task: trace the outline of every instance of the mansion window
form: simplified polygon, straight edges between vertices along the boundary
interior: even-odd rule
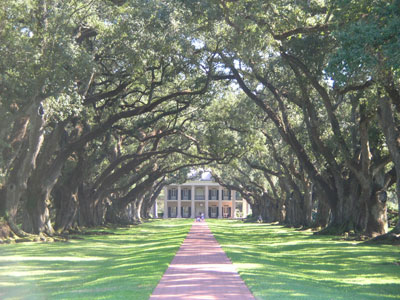
[[[231,216],[231,207],[225,206],[222,209],[222,214],[223,218],[227,218]]]
[[[222,194],[222,199],[225,200],[231,200],[231,194],[230,190],[226,189],[223,189]]]
[[[182,189],[182,200],[191,200],[191,190],[187,188],[183,188],[185,189]]]
[[[205,200],[205,195],[204,188],[196,188],[195,191],[195,200]]]
[[[218,207],[214,206],[213,206],[209,208],[210,212],[210,216],[211,218],[215,218],[218,217]]]
[[[191,217],[191,207],[189,206],[184,206],[182,207],[182,211],[181,213],[182,217],[187,218]]]
[[[172,188],[168,190],[168,199],[171,200],[177,200],[177,190],[176,188]]]
[[[172,218],[176,218],[177,216],[177,208],[176,206],[174,207],[168,207],[168,217]]]
[[[218,200],[218,190],[216,189],[211,189],[210,192],[209,198],[211,198],[208,200]]]

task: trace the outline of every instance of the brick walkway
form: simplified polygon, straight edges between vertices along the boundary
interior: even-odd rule
[[[151,296],[150,300],[168,299],[173,300],[185,299],[218,300],[226,299],[227,300],[253,300],[255,299],[216,240],[207,226],[206,222],[195,222],[185,240]]]

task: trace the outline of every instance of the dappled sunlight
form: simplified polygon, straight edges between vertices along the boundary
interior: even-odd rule
[[[253,263],[254,264],[248,263],[235,263],[235,266],[241,270],[243,270],[243,271],[247,269],[250,270],[261,269],[265,267],[261,264],[257,264]]]
[[[276,225],[243,223],[239,221],[211,220],[207,223],[245,281],[259,299],[391,299],[400,298],[400,267],[394,263],[400,260],[400,254],[398,248],[391,246],[363,245],[357,242],[349,242],[325,236],[315,236],[310,232],[299,231]],[[133,292],[140,299],[147,299],[158,282],[187,234],[192,222],[176,220],[158,220],[134,227],[113,230],[116,234],[101,236],[84,236],[84,240],[75,240],[65,243],[37,243],[6,245],[0,246],[0,299],[24,299],[24,295],[30,293],[32,299],[100,299],[130,298]],[[214,264],[201,266],[194,273],[200,273],[207,270],[216,271],[216,267],[223,271],[225,266]],[[197,252],[194,247],[181,255],[184,257]],[[187,284],[196,287],[195,275]],[[213,246],[203,254],[211,255]],[[195,240],[188,240],[189,244]]]
[[[132,299],[132,294],[137,299],[147,299],[158,282],[190,229],[192,221],[184,220],[158,220],[127,228],[104,230],[113,233],[109,235],[88,235],[82,236],[83,240],[74,240],[64,243],[28,243],[5,245],[0,245],[0,299],[29,299],[48,299]]]
[[[8,278],[8,280],[1,278],[0,279],[0,288],[5,287],[14,287],[21,286],[24,284],[21,282],[16,281],[14,278]]]
[[[306,241],[296,240],[294,241],[282,242],[267,244],[263,244],[266,245],[267,245],[271,247],[278,247],[292,245],[304,245],[309,243]]]
[[[340,282],[348,284],[366,285],[377,284],[396,284],[400,285],[400,278],[394,278],[390,276],[386,276],[383,274],[375,274],[371,275],[358,275],[355,277],[346,278],[341,280],[339,278],[338,281]]]
[[[249,245],[224,245],[224,248],[230,248],[235,249],[235,248],[240,250],[241,249],[250,249],[254,247],[255,246]]]
[[[308,297],[308,295],[307,294],[297,293],[291,293],[290,296],[295,297]]]
[[[74,273],[77,271],[75,270],[71,270],[67,271],[63,270],[50,270],[46,269],[40,270],[33,270],[25,269],[27,270],[13,271],[6,271],[2,272],[2,275],[16,277],[22,277],[35,276],[49,274],[55,274],[60,275],[58,274]]]
[[[400,267],[394,263],[400,259],[398,248],[390,245],[365,245],[359,242],[345,241],[332,236],[317,236],[308,231],[301,231],[277,225],[244,223],[240,221],[226,221],[213,220],[209,225],[215,236],[255,295],[260,299],[363,299],[400,298]]]
[[[336,274],[335,273],[334,271],[324,270],[308,270],[303,272],[305,273],[303,274],[309,274],[314,275],[314,274],[322,276],[327,276],[332,274]]]
[[[105,258],[97,257],[67,257],[69,256],[61,257],[52,257],[48,256],[36,257],[32,257],[26,256],[28,257],[14,256],[0,256],[0,262],[18,262],[37,261],[41,261],[45,262],[52,261],[66,261],[70,262],[89,261],[95,261],[102,260]]]

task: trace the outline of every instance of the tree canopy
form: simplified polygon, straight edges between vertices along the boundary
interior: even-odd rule
[[[291,225],[320,228],[320,233],[350,233],[372,236],[388,233],[387,201],[400,202],[400,153],[399,1],[321,1],[195,0],[191,1],[81,0],[12,0],[1,4],[0,21],[0,137],[0,216],[15,235],[37,234],[49,236],[81,226],[93,226],[106,223],[131,223],[149,217],[150,208],[166,184],[185,181],[190,170],[197,167],[209,168],[218,182],[225,187],[239,191],[250,204],[254,213],[269,222],[277,221]],[[400,222],[393,231],[399,235]]]

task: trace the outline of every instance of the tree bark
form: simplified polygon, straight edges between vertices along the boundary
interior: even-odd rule
[[[398,206],[399,220],[396,226],[393,231],[395,233],[400,234],[400,131],[395,122],[394,116],[396,112],[392,109],[392,105],[390,99],[383,97],[379,99],[379,122],[384,134],[389,151],[396,170],[396,194],[398,202]]]
[[[93,189],[82,184],[78,190],[79,215],[78,222],[79,226],[88,227],[92,227],[104,224],[107,207],[105,202],[105,198],[99,198],[95,197],[95,192]]]
[[[79,205],[79,199],[78,190],[84,179],[85,174],[85,170],[87,167],[87,160],[83,157],[83,153],[81,153],[75,167],[70,174],[67,174],[61,177],[54,188],[53,195],[54,202],[56,210],[55,225],[55,231],[62,232],[72,229],[77,225],[77,221]]]
[[[365,231],[367,236],[373,237],[387,233],[388,228],[387,207],[387,196],[385,191],[378,191],[371,196],[368,202],[368,222],[366,225],[366,229]]]
[[[79,207],[78,189],[76,186],[75,189],[60,188],[59,193],[54,197],[57,197],[57,200],[55,200],[56,210],[55,225],[54,227],[56,231],[60,233],[73,229],[77,226],[78,209]]]
[[[142,217],[148,219],[146,218],[150,218],[151,210],[155,203],[162,190],[165,185],[164,183],[165,177],[160,180],[154,184],[150,192],[147,194],[148,196],[142,206]]]
[[[45,233],[51,236],[55,233],[51,223],[49,209],[48,207],[49,203],[49,198],[51,190],[51,185],[45,183],[42,176],[36,172],[35,176],[31,176],[28,182],[28,187],[25,194],[25,201],[24,208],[25,206],[24,217],[22,227],[24,231],[34,234],[40,234]]]
[[[23,228],[29,232],[39,234],[43,232],[50,235],[54,235],[54,230],[51,224],[48,208],[48,206],[50,199],[50,194],[60,175],[65,160],[55,159],[58,163],[54,163],[52,159],[53,156],[59,148],[59,144],[62,130],[61,125],[55,128],[46,140],[36,161],[36,167],[29,178],[25,195],[26,202],[25,205],[26,210],[23,222]]]
[[[5,209],[4,214],[11,229],[19,236],[23,236],[26,234],[18,228],[16,224],[16,218],[20,201],[23,194],[26,190],[29,177],[36,166],[36,160],[43,141],[43,128],[44,120],[42,115],[38,113],[38,105],[32,105],[29,111],[29,127],[27,124],[22,127],[28,126],[28,131],[23,138],[23,145],[19,146],[19,151],[13,162],[6,180],[5,188],[3,192],[3,200],[5,203],[4,207]],[[17,134],[21,134],[20,129]]]
[[[324,195],[324,193],[317,193],[318,202],[317,209],[317,213],[315,219],[314,227],[323,229],[324,228],[329,224],[330,212],[330,208]]]

